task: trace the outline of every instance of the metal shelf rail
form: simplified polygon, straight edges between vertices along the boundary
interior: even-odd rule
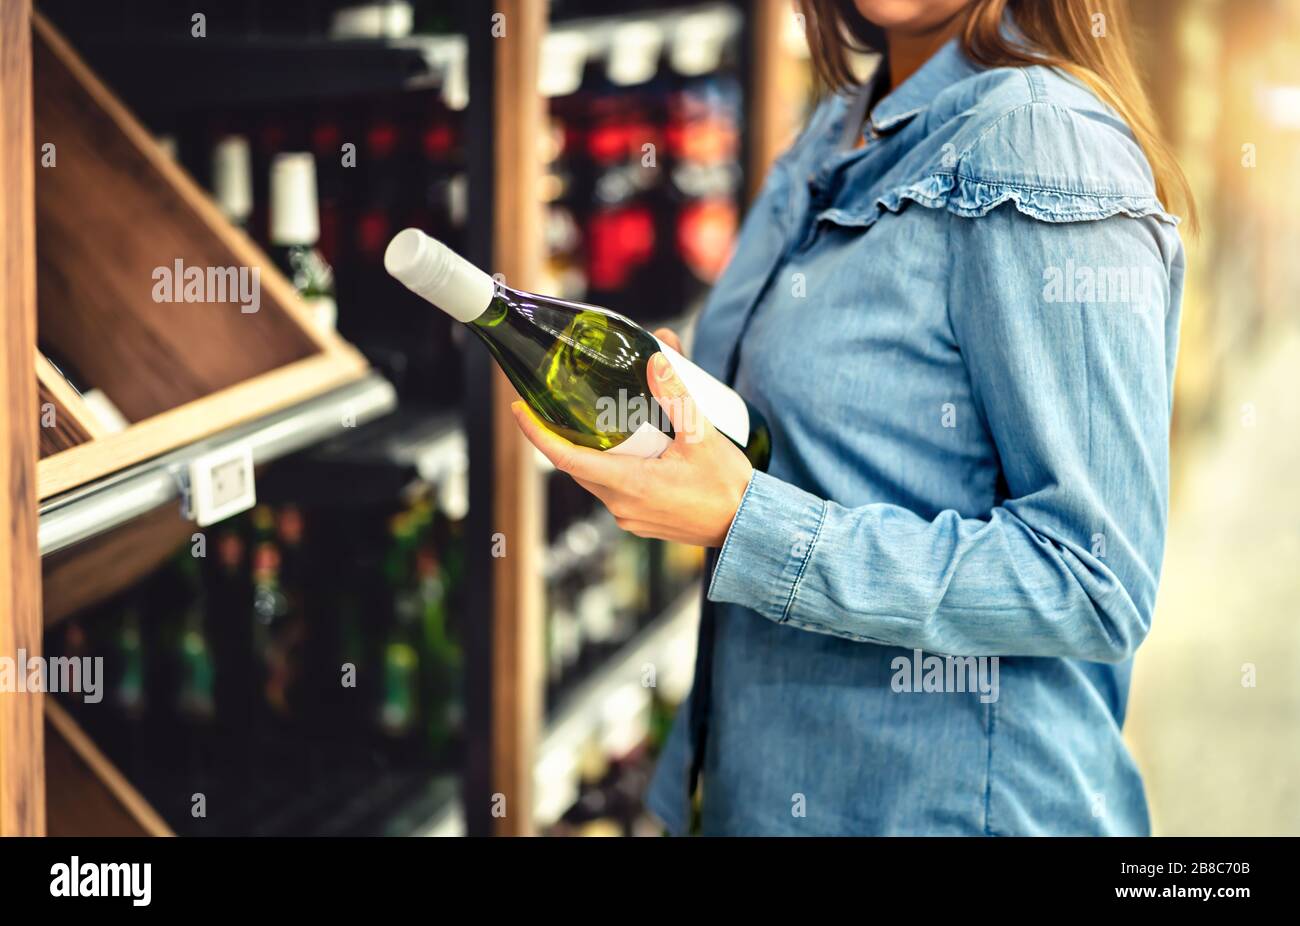
[[[353,383],[114,474],[51,499],[40,507],[38,542],[42,557],[110,530],[182,496],[190,462],[213,451],[243,444],[250,446],[255,466],[266,463],[317,443],[349,427],[359,425],[392,411],[398,402],[395,391],[387,381],[373,373]]]

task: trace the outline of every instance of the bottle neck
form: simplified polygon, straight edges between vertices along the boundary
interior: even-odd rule
[[[299,233],[290,233],[282,232],[278,234],[273,233],[271,237],[271,247],[286,251],[309,251],[314,249],[318,242],[319,236]],[[300,228],[304,223],[295,221],[291,224]]]
[[[408,228],[397,234],[390,242],[385,252],[384,263],[388,272],[410,289],[460,322],[468,324],[476,323],[499,297],[498,286],[491,276],[444,245],[415,228]]]
[[[501,324],[509,316],[510,304],[515,301],[515,292],[502,284],[497,284],[492,298],[482,314],[468,323],[472,327],[484,329],[491,329]]]

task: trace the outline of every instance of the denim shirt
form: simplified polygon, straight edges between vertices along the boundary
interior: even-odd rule
[[[1149,164],[1124,121],[1074,78],[1044,67],[978,70],[953,41],[873,109],[858,148],[849,99],[831,97],[772,170],[744,225],[735,254],[697,325],[695,360],[732,384],[765,416],[773,434],[771,464],[751,479],[706,588],[716,616],[708,739],[702,774],[702,831],[707,834],[1147,834],[1149,823],[1141,777],[1121,737],[1134,652],[1149,630],[1162,558],[1167,508],[1168,439],[1184,260],[1175,220],[1158,201]],[[674,833],[688,828],[689,725],[683,708],[658,767],[647,803]],[[998,685],[977,687],[975,666]]]

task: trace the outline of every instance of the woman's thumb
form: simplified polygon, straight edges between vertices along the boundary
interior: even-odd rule
[[[679,442],[695,443],[703,437],[705,423],[683,382],[661,351],[651,357],[648,367],[648,379],[651,390],[663,411],[669,419]]]

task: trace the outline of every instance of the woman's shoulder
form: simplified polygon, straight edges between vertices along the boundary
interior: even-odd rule
[[[1120,213],[1137,216],[1155,215],[1174,222],[1157,199],[1152,170],[1139,144],[1124,120],[1083,83],[1058,70],[1038,66],[986,69],[948,87],[936,97],[926,115],[925,134],[942,152],[940,167],[932,176],[945,190],[948,208],[962,215],[981,215],[1007,200],[1013,201],[1021,211],[1046,221],[1061,222],[1103,218]]]

